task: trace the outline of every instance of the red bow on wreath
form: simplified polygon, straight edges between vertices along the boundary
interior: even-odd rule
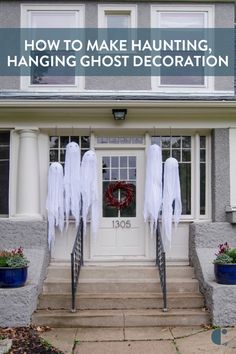
[[[110,184],[105,193],[105,201],[108,207],[109,206],[114,207],[118,209],[122,209],[128,207],[131,203],[133,201],[134,195],[134,187],[133,185],[123,181],[117,181],[119,182],[112,183]],[[125,197],[120,200],[116,199],[113,194],[116,190],[121,190],[125,192]]]

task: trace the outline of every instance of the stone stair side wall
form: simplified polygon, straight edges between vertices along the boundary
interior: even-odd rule
[[[43,282],[46,276],[48,264],[49,264],[49,255],[47,239],[47,221],[17,221],[8,219],[6,220],[0,220],[0,249],[9,249],[23,247],[26,255],[30,262],[28,272],[28,279],[26,285],[23,287],[10,289],[4,288],[0,288],[0,327],[10,327],[25,326],[30,325],[32,313],[36,310],[37,306],[38,296],[42,292]]]
[[[200,285],[200,291],[204,294],[206,305],[210,312],[211,320],[213,325],[222,326],[236,326],[236,287],[234,286],[217,284],[215,281],[213,261],[219,244],[227,241],[231,247],[236,247],[236,225],[232,225],[226,222],[198,222],[190,224],[190,240],[189,244],[190,248],[189,252],[190,256],[190,263],[194,268],[196,277],[199,281]]]

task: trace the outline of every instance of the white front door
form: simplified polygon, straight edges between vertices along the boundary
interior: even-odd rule
[[[145,257],[145,225],[143,219],[144,178],[145,169],[144,167],[145,163],[144,158],[145,154],[144,150],[132,150],[128,151],[122,150],[103,150],[97,152],[100,198],[102,204],[101,209],[101,221],[98,234],[95,240],[91,239],[91,253],[92,259],[97,260],[135,259]],[[111,190],[119,181],[128,184],[131,190],[132,198],[128,198],[126,206],[119,209],[118,203],[124,201],[127,196],[127,192],[121,189],[112,192]],[[110,197],[108,196],[109,188],[111,192]]]

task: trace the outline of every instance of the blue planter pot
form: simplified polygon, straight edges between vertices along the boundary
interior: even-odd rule
[[[215,274],[216,282],[220,284],[232,285],[236,285],[236,264],[214,264],[214,270]]]
[[[27,279],[28,269],[28,267],[16,268],[14,268],[0,267],[0,287],[5,288],[12,288],[24,286],[25,283]]]

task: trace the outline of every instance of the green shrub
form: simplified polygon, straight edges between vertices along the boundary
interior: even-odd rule
[[[25,256],[18,255],[14,255],[14,256],[9,258],[7,261],[7,266],[13,268],[19,267],[19,268],[27,266],[29,262],[25,257]]]
[[[232,258],[232,263],[236,263],[236,248],[232,248],[230,249],[225,253]]]
[[[231,258],[228,254],[222,253],[223,254],[219,254],[214,261],[214,263],[221,264],[226,264],[233,263],[233,258]]]
[[[20,247],[21,248],[14,249],[10,251],[2,250],[0,250],[0,267],[4,267],[17,268],[17,267],[21,268],[27,266],[29,262],[23,253],[23,249]]]

